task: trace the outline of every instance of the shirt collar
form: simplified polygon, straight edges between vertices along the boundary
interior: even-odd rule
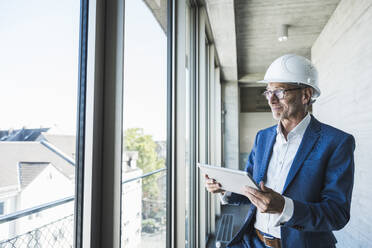
[[[293,138],[294,137],[298,136],[298,135],[302,137],[304,134],[306,130],[306,129],[310,123],[311,119],[311,117],[309,113],[306,114],[306,115],[299,124],[297,124],[295,128],[288,133],[287,138],[289,140]],[[277,134],[280,134],[280,136],[285,143],[285,140],[282,130],[282,129],[280,121],[279,122],[277,126]]]

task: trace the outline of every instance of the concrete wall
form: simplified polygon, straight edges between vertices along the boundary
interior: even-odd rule
[[[342,0],[312,48],[312,59],[319,71],[322,94],[318,101],[314,106],[313,112],[320,120],[354,135],[356,140],[355,161],[355,181],[352,200],[351,219],[348,225],[343,229],[335,233],[338,240],[338,247],[350,248],[355,247],[372,247],[372,241],[369,236],[372,232],[372,216],[370,211],[372,204],[372,151],[372,69],[372,0]]]
[[[222,83],[222,94],[225,113],[224,118],[223,140],[224,144],[223,145],[224,149],[223,150],[224,166],[228,168],[235,169],[239,169],[239,90],[238,83],[234,81],[230,82],[226,82]]]
[[[249,154],[253,146],[254,140],[256,135],[258,131],[273,125],[276,125],[278,121],[273,118],[271,112],[254,112],[250,113],[241,113],[239,119],[240,139],[239,144],[240,142],[240,169],[244,169]]]

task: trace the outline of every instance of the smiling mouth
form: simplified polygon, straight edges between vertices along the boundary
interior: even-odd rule
[[[272,108],[271,106],[272,110],[277,110],[281,109],[281,106],[272,106]]]

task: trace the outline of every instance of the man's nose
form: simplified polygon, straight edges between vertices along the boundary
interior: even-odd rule
[[[278,103],[279,101],[279,100],[276,96],[275,94],[271,94],[268,100],[270,104],[274,103]]]

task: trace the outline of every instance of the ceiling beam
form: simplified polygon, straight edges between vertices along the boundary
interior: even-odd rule
[[[206,6],[215,44],[219,59],[222,79],[224,81],[237,81],[238,79],[237,63],[236,44],[235,17],[234,4],[234,0],[206,0]]]
[[[239,83],[248,83],[252,84],[253,83],[257,83],[257,81],[263,80],[265,73],[263,72],[261,73],[253,73],[247,74],[239,78]]]

